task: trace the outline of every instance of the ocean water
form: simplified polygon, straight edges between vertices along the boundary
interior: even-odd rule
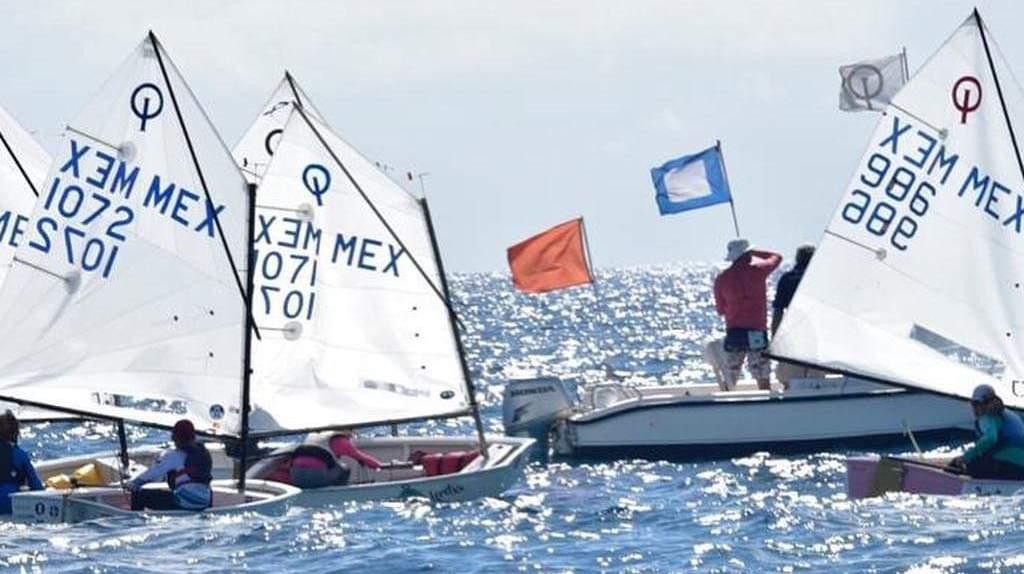
[[[924,497],[904,495],[855,502],[845,499],[843,452],[781,457],[766,452],[743,458],[688,464],[638,460],[580,463],[557,461],[529,466],[521,482],[499,498],[464,503],[432,505],[423,501],[356,503],[315,510],[291,509],[279,516],[243,515],[217,518],[121,519],[66,526],[30,526],[0,523],[0,570],[18,572],[462,572],[1024,572],[1024,499],[1017,497]],[[501,432],[501,390],[506,377],[541,373],[561,376],[583,385],[614,377],[632,385],[706,381],[712,375],[701,359],[700,345],[719,329],[708,287],[716,269],[708,265],[688,265],[601,271],[598,286],[530,297],[514,293],[505,274],[471,274],[454,277],[452,290],[469,333],[465,343],[489,432]],[[25,428],[21,444],[38,459],[82,452],[112,451],[116,448],[109,425],[49,424]],[[406,430],[412,433],[472,433],[469,420],[420,424]],[[130,427],[132,442],[160,442],[165,433]]]

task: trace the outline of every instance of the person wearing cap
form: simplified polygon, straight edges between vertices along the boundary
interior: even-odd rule
[[[761,390],[770,389],[770,362],[761,352],[767,347],[767,278],[782,263],[782,255],[770,251],[751,249],[750,243],[744,239],[736,239],[728,242],[726,260],[732,264],[717,276],[714,285],[716,311],[725,318],[726,330],[724,349],[726,357],[725,384],[728,389],[734,387],[740,376],[744,361]]]
[[[1015,413],[1007,409],[990,385],[980,384],[972,392],[971,405],[976,418],[975,427],[977,438],[974,445],[950,463],[951,468],[960,472],[964,472],[974,478],[989,479],[1024,480],[1024,421]]]
[[[175,424],[172,430],[173,449],[164,452],[153,466],[129,480],[128,486],[132,492],[132,510],[200,510],[210,507],[212,503],[210,484],[212,480],[212,458],[203,444],[197,441],[194,425],[188,420],[182,419]],[[158,489],[143,489],[142,485],[162,478],[167,480],[168,490]]]
[[[782,275],[777,284],[772,306],[771,334],[773,338],[786,311],[789,306],[815,251],[815,246],[806,244],[798,247],[795,254],[795,263],[794,267]],[[776,377],[783,385],[788,387],[789,381],[795,378],[809,378],[823,376],[823,371],[789,363],[781,362],[776,365]]]
[[[17,445],[20,429],[19,423],[15,415],[8,409],[0,415],[0,515],[12,513],[10,494],[21,491],[25,486],[32,490],[43,490],[43,486],[31,462],[29,455]]]

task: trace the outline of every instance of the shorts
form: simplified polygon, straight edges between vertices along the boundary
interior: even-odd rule
[[[729,373],[729,377],[733,384],[739,379],[744,361],[746,361],[748,370],[753,378],[757,380],[769,379],[771,372],[771,365],[769,359],[765,357],[760,350],[743,350],[739,351],[725,351],[726,362]]]

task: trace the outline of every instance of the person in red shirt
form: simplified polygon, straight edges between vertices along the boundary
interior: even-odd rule
[[[734,387],[740,375],[745,360],[748,369],[757,382],[759,389],[766,390],[770,389],[770,362],[761,352],[767,347],[767,278],[782,262],[782,255],[773,252],[751,249],[748,240],[736,239],[728,243],[726,260],[732,264],[717,276],[714,286],[715,303],[717,312],[724,317],[726,328],[725,348],[727,367],[725,375],[729,389]]]

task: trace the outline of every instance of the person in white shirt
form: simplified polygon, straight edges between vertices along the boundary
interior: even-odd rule
[[[159,458],[156,464],[131,479],[128,484],[132,492],[132,510],[201,510],[212,506],[212,494],[210,488],[212,477],[212,458],[203,444],[196,441],[194,425],[188,420],[182,419],[175,424],[172,431],[172,439],[176,448],[164,452]],[[143,484],[164,478],[167,482],[168,489],[142,489]]]

